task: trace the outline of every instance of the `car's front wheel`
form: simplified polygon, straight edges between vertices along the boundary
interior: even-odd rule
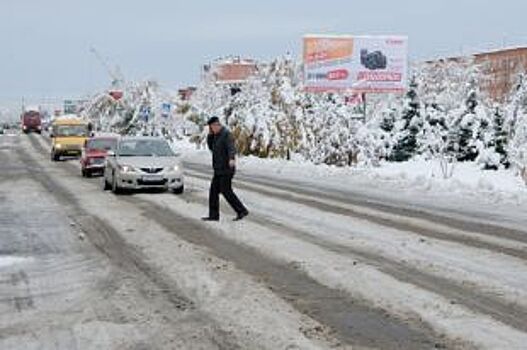
[[[173,189],[172,192],[175,194],[183,194],[184,190],[184,186],[181,186],[181,187]]]

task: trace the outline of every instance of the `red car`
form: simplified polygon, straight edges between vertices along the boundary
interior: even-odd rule
[[[81,172],[83,177],[90,177],[96,173],[100,175],[103,173],[108,150],[114,150],[117,143],[118,137],[116,136],[96,136],[90,138],[87,140],[83,149],[80,161],[81,165]]]

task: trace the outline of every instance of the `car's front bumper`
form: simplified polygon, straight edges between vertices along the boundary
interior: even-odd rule
[[[105,166],[103,163],[102,165],[96,164],[90,164],[83,166],[83,169],[92,173],[103,173],[104,171]]]
[[[83,169],[93,171],[104,171],[105,165],[105,159],[101,157],[96,157],[98,158],[88,158],[84,161],[81,160],[82,165]]]
[[[184,178],[182,173],[164,173],[155,175],[138,173],[120,173],[117,177],[117,181],[120,188],[133,190],[150,189],[177,189],[184,186]]]
[[[80,156],[82,152],[82,146],[76,145],[65,145],[67,146],[54,147],[54,153],[57,155],[65,155],[63,156],[71,155]]]

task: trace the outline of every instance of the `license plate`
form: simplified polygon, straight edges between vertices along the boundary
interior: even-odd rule
[[[149,176],[143,176],[142,179],[145,182],[159,182],[163,180],[163,176],[157,175],[153,175]]]

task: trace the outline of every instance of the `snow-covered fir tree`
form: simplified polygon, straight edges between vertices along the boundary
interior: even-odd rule
[[[493,131],[494,131],[492,144],[494,147],[496,153],[499,154],[500,160],[500,164],[508,168],[510,164],[508,157],[508,140],[509,136],[506,129],[504,112],[499,105],[495,105],[494,108]]]
[[[518,168],[525,168],[527,165],[527,80],[525,74],[520,74],[509,102],[506,107],[506,131],[508,128],[508,135],[507,152],[509,155],[509,162]]]
[[[418,135],[423,127],[420,102],[418,96],[418,84],[416,79],[414,76],[410,83],[408,91],[404,100],[404,107],[401,118],[398,122],[396,128],[398,133],[396,134],[397,142],[392,152],[391,159],[395,161],[406,161],[413,157],[418,152],[418,143],[417,141]]]
[[[453,122],[450,126],[450,138],[449,151],[456,154],[458,161],[475,161],[480,153],[489,146],[489,139],[492,132],[492,122],[488,115],[486,106],[481,102],[484,98],[479,88],[481,78],[480,67],[472,65],[467,69],[467,81],[464,96],[465,96],[464,105],[458,109],[451,112]]]
[[[424,107],[424,113],[423,124],[421,132],[418,134],[417,139],[419,149],[418,153],[423,155],[428,159],[433,159],[446,154],[449,134],[448,135],[447,114],[438,105],[434,104]]]

